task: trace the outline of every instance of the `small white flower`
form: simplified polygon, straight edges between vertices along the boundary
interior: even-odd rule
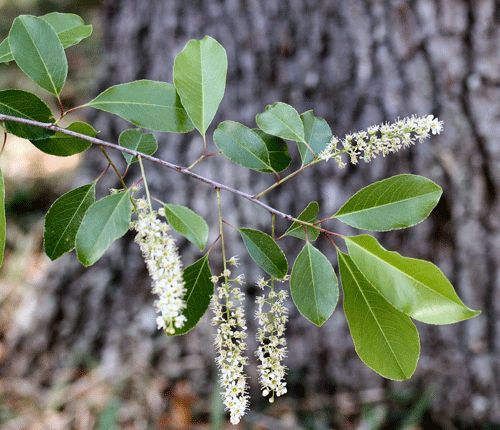
[[[239,257],[237,256],[233,256],[226,262],[230,265],[236,268],[239,267]]]
[[[444,124],[432,115],[428,115],[424,117],[413,116],[398,120],[392,123],[388,123],[370,126],[366,131],[362,131],[346,135],[341,142],[334,135],[326,148],[319,154],[319,158],[325,161],[334,159],[339,167],[344,168],[346,164],[342,156],[344,153],[348,156],[350,163],[356,165],[360,159],[368,163],[379,155],[385,156],[403,149],[416,143],[420,143],[432,135],[438,135],[442,130]],[[341,148],[339,148],[339,143],[341,143]]]
[[[246,345],[247,329],[244,311],[244,296],[239,287],[231,285],[229,281],[219,286],[212,299],[212,307],[213,313],[212,324],[217,327],[217,331],[214,342],[217,351],[216,362],[219,372],[223,403],[230,414],[230,420],[233,425],[238,424],[247,409],[249,400],[247,381],[247,377],[245,373],[245,367],[248,363],[248,359],[245,355]],[[234,280],[237,285],[244,280],[244,275],[240,275]]]
[[[285,305],[288,294],[284,289],[277,292],[272,288],[269,292],[256,297],[257,310],[255,314],[259,327],[257,331],[257,340],[259,344],[256,354],[259,361],[258,372],[259,370],[259,380],[264,398],[270,395],[269,402],[274,402],[275,396],[280,396],[286,393],[286,380],[285,380],[287,368],[283,363],[287,353],[285,334],[285,330],[288,317],[288,311]],[[259,285],[269,285],[268,281],[259,280]]]
[[[154,304],[156,311],[159,315],[156,320],[158,328],[164,330],[169,334],[175,333],[175,328],[182,328],[186,320],[183,312],[186,307],[184,298],[186,291],[183,276],[182,263],[174,240],[169,234],[170,227],[159,219],[156,212],[151,210],[147,202],[143,199],[138,199],[136,202],[138,219],[131,223],[131,228],[137,231],[135,240],[139,245],[143,255],[150,275],[152,279],[152,292],[158,297]]]

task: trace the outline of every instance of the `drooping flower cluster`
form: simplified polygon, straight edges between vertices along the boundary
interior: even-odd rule
[[[326,148],[319,154],[319,158],[326,161],[333,158],[341,169],[347,165],[341,154],[348,154],[350,163],[357,164],[361,158],[363,161],[368,162],[380,155],[384,156],[415,144],[420,143],[431,135],[439,134],[442,130],[444,124],[432,115],[428,115],[423,117],[413,116],[398,120],[392,123],[371,126],[366,131],[362,131],[347,135],[341,140],[334,136]]]
[[[215,344],[217,354],[216,361],[220,375],[220,383],[223,391],[222,396],[225,407],[230,413],[230,420],[233,425],[238,423],[248,407],[249,400],[247,380],[244,367],[248,364],[248,359],[245,355],[246,345],[247,329],[244,308],[244,295],[239,287],[244,281],[244,275],[240,275],[234,279],[230,279],[231,273],[229,269],[225,269],[221,275],[212,277],[212,282],[217,283],[221,278],[221,285],[217,288],[212,300],[212,308],[214,315],[212,321],[217,330]],[[234,257],[227,262],[237,265],[237,259]]]
[[[146,263],[149,273],[152,279],[152,291],[157,297],[154,303],[157,314],[157,327],[164,330],[169,334],[175,333],[175,328],[181,328],[186,320],[183,312],[186,307],[184,298],[186,291],[183,276],[182,263],[174,240],[169,234],[170,228],[166,222],[162,222],[157,216],[161,214],[162,208],[158,213],[150,208],[146,200],[139,198],[136,202],[138,220],[131,222],[131,228],[137,232],[135,240],[139,245]]]
[[[275,291],[273,286],[268,284],[270,282],[262,278],[256,284],[262,289],[268,289],[263,294],[256,297],[257,310],[255,314],[259,327],[257,331],[257,340],[259,344],[256,354],[259,361],[258,372],[259,370],[259,380],[264,398],[269,396],[269,402],[274,402],[275,395],[279,397],[287,392],[285,378],[287,369],[283,362],[286,356],[287,351],[285,333],[285,329],[288,318],[288,311],[285,304],[288,295],[285,290]]]

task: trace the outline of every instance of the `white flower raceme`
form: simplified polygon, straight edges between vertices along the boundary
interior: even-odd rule
[[[174,240],[168,233],[170,229],[167,223],[160,220],[157,212],[152,210],[144,199],[136,200],[138,219],[131,223],[131,228],[137,232],[135,241],[139,244],[152,280],[152,291],[157,297],[154,303],[157,314],[157,327],[164,330],[169,334],[175,333],[175,328],[181,328],[186,320],[183,312],[186,307],[184,298],[186,291],[183,276],[182,263]]]
[[[357,164],[360,158],[367,163],[381,154],[383,156],[396,152],[401,149],[421,142],[430,136],[438,134],[442,131],[443,123],[432,115],[428,115],[423,117],[413,116],[398,120],[392,123],[371,126],[366,131],[362,131],[347,135],[340,141],[337,137],[333,136],[327,147],[319,154],[319,158],[326,161],[333,158],[341,169],[347,165],[342,157],[342,154],[348,154],[351,164]]]
[[[261,278],[257,284],[261,289],[269,289],[266,293],[256,297],[257,309],[255,315],[259,325],[257,332],[257,340],[259,344],[256,354],[259,361],[258,372],[259,370],[259,379],[263,396],[269,396],[269,402],[274,402],[275,395],[279,397],[287,392],[285,378],[287,369],[283,362],[286,356],[287,349],[286,345],[285,330],[288,317],[288,311],[285,304],[288,295],[285,290],[275,291],[274,287],[270,287],[269,282]]]
[[[237,424],[247,409],[249,400],[247,380],[244,367],[248,364],[248,359],[245,355],[247,331],[243,304],[244,300],[244,295],[238,286],[243,281],[243,275],[239,277],[231,280],[223,280],[212,299],[212,308],[214,315],[211,323],[217,328],[215,340],[215,345],[217,353],[216,361],[219,371],[223,402],[230,415],[231,424]],[[224,273],[219,276],[224,278]]]

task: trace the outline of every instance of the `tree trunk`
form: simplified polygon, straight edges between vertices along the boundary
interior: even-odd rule
[[[412,113],[437,115],[445,122],[445,133],[429,142],[385,159],[339,171],[332,162],[313,169],[269,194],[268,201],[287,213],[297,214],[311,199],[319,200],[324,217],[334,212],[349,194],[367,183],[402,171],[425,175],[444,186],[444,196],[432,218],[411,230],[380,235],[383,245],[411,256],[430,259],[440,265],[469,306],[484,310],[480,318],[447,327],[418,326],[422,337],[422,356],[413,381],[402,384],[387,383],[364,366],[355,355],[341,308],[322,329],[314,328],[293,311],[288,332],[291,399],[315,393],[351,393],[356,404],[363,390],[388,391],[410,387],[433,388],[432,409],[436,422],[500,423],[500,205],[497,196],[500,189],[500,121],[500,2],[492,0],[337,1],[303,0],[270,0],[154,1],[114,0],[103,7],[104,52],[98,91],[118,83],[143,78],[171,81],[173,57],[189,39],[209,34],[218,39],[228,51],[229,71],[226,94],[214,124],[226,118],[254,125],[254,115],[274,100],[288,102],[301,111],[313,108],[317,114],[326,118],[337,135]],[[141,257],[131,235],[118,242],[93,268],[83,270],[71,255],[53,264],[50,274],[25,301],[9,335],[10,358],[4,372],[51,385],[56,369],[68,364],[74,354],[90,354],[100,361],[107,375],[121,376],[135,372],[164,375],[169,384],[185,377],[197,393],[206,394],[212,382],[212,333],[207,316],[198,328],[183,338],[169,338],[156,332],[148,279]],[[214,190],[181,175],[146,164],[152,192],[165,200],[190,205],[209,219],[212,237],[216,237]],[[196,169],[203,174],[245,190],[260,190],[271,182],[273,178],[232,165],[226,160],[211,158]],[[270,221],[268,213],[229,194],[222,194],[226,217],[232,224],[266,228]],[[159,156],[185,165],[196,158],[202,146],[199,136],[162,135]],[[106,137],[114,140],[126,124],[105,114],[96,114],[94,124]],[[85,173],[95,177],[105,164],[94,150]],[[230,232],[229,253],[246,256],[239,239]],[[197,257],[192,246],[180,242],[185,265]],[[258,272],[246,258],[243,265],[250,285],[255,281]],[[292,260],[301,243],[290,239],[284,243]],[[334,260],[334,250],[321,240],[320,247]],[[279,232],[286,228],[286,223],[279,223]],[[255,292],[248,286],[249,299]]]

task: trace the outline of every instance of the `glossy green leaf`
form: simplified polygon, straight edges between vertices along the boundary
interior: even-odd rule
[[[155,136],[150,133],[146,134],[137,129],[130,129],[122,132],[119,137],[119,144],[123,147],[143,153],[148,155],[152,155],[158,150],[158,145]],[[137,161],[137,157],[127,153],[121,152],[126,161],[129,165]]]
[[[383,298],[378,291],[362,274],[349,256],[339,251],[338,258],[341,278],[344,294],[343,306],[356,352],[365,364],[383,377],[395,380],[405,380],[410,378],[416,369],[420,351],[420,345],[418,331],[409,317],[396,309]]]
[[[47,123],[53,122],[52,113],[47,105],[35,95],[21,90],[0,90],[0,114],[9,115],[42,122]],[[19,137],[32,140],[48,138],[55,132],[37,127],[11,122],[5,122],[4,125],[6,131]]]
[[[93,29],[92,25],[85,25],[85,23],[81,17],[76,14],[53,12],[42,16],[40,18],[47,22],[55,31],[64,48],[68,48],[77,44],[83,40],[91,36]]]
[[[2,171],[0,168],[0,267],[2,266],[4,258],[5,247],[6,243],[6,226],[5,203],[5,185]]]
[[[186,308],[183,313],[186,318],[186,321],[181,329],[176,328],[174,335],[182,335],[192,330],[197,324],[208,309],[214,288],[211,278],[211,274],[208,257],[209,256],[205,255],[194,263],[184,269],[183,276],[186,289],[186,293],[184,298],[186,303]]]
[[[57,199],[49,209],[45,217],[44,236],[44,251],[52,261],[75,248],[75,241],[76,235],[85,214],[88,209],[95,201],[95,183],[91,183],[72,190],[66,193]]]
[[[271,170],[263,172],[280,172],[286,169],[290,164],[292,159],[288,150],[288,146],[284,140],[278,137],[267,134],[261,130],[257,129],[252,129],[263,141],[267,148]]]
[[[8,40],[8,37],[1,42],[0,43],[0,64],[3,63],[7,63],[13,61],[14,59],[11,52]]]
[[[205,248],[208,238],[209,228],[205,220],[195,212],[189,208],[181,205],[173,204],[166,204],[164,207],[166,217],[169,223],[174,230],[186,238],[194,244],[201,250]]]
[[[45,153],[57,156],[69,156],[86,151],[92,144],[89,142],[79,138],[71,136],[61,132],[57,132],[53,135],[46,139],[33,140],[32,143],[40,150]],[[95,137],[97,132],[92,126],[84,122],[75,122],[66,128],[68,130],[83,134],[91,137]]]
[[[337,304],[339,295],[338,282],[333,268],[327,257],[323,254],[311,244],[307,242],[297,257],[293,266],[290,279],[290,286],[292,298],[299,312],[309,321],[318,326],[322,326],[331,316]]]
[[[261,231],[248,228],[241,228],[239,231],[250,256],[260,268],[273,277],[280,279],[287,275],[288,268],[288,263],[284,253],[271,236]]]
[[[93,29],[92,25],[85,25],[83,19],[76,14],[53,12],[40,17],[40,18],[48,23],[55,31],[64,48],[68,48],[91,36]],[[6,63],[14,60],[11,51],[7,36],[0,44],[0,63]]]
[[[442,189],[432,181],[424,177],[410,174],[401,174],[371,184],[355,193],[333,216],[348,225],[361,229],[375,231],[385,231],[410,227],[422,222],[431,212],[437,204],[442,194]]]
[[[306,226],[295,221],[294,221],[288,229],[284,234],[284,236],[293,236],[303,240],[308,240],[315,241],[319,235],[319,230],[312,227]],[[316,223],[319,212],[319,204],[315,201],[311,201],[306,207],[300,214],[296,219],[310,223]],[[320,227],[321,227],[321,224],[316,224]]]
[[[226,157],[233,162],[247,168],[262,172],[273,172],[273,167],[270,160],[268,148],[264,140],[253,130],[235,121],[225,121],[220,123],[214,133],[213,138],[216,145],[222,153]]]
[[[395,252],[388,251],[381,246],[374,237],[367,235],[361,235],[345,238],[349,253],[356,265],[363,274],[392,305],[402,312],[421,322],[432,324],[448,324],[472,318],[480,313],[465,306],[456,293],[452,285],[439,268],[430,262],[412,258],[404,257]]]
[[[33,16],[21,15],[15,19],[9,34],[9,45],[13,56],[17,64],[23,72],[42,88],[57,96],[61,93],[63,87],[65,82],[68,70],[68,66],[64,49],[54,29],[44,20]]]
[[[117,115],[139,127],[162,132],[175,132],[182,133],[191,131],[193,126],[180,102],[179,98],[172,84],[148,80],[139,80],[110,87],[87,104],[91,107]]]
[[[77,256],[80,262],[85,266],[89,266],[95,263],[104,253],[113,242],[124,235],[128,231],[131,217],[131,202],[129,193],[126,191],[121,191],[107,196],[93,203],[86,212],[77,232],[76,239],[76,246]]]
[[[278,102],[273,104],[266,106],[265,111],[256,115],[256,121],[259,128],[268,134],[280,137],[284,139],[299,142],[304,142],[305,138],[304,133],[304,127],[299,114],[293,107],[285,103]]]
[[[315,116],[313,110],[309,110],[300,115],[304,128],[304,137],[309,146],[314,151],[313,155],[304,143],[298,142],[297,143],[299,151],[303,164],[307,164],[313,160],[314,156],[318,154],[326,148],[332,137],[332,133],[330,127],[324,118]]]
[[[200,133],[204,136],[216,113],[225,91],[227,68],[227,57],[225,49],[213,38],[206,36],[200,40],[190,40],[179,54],[175,58],[173,70],[173,81],[184,107],[193,123]]]

